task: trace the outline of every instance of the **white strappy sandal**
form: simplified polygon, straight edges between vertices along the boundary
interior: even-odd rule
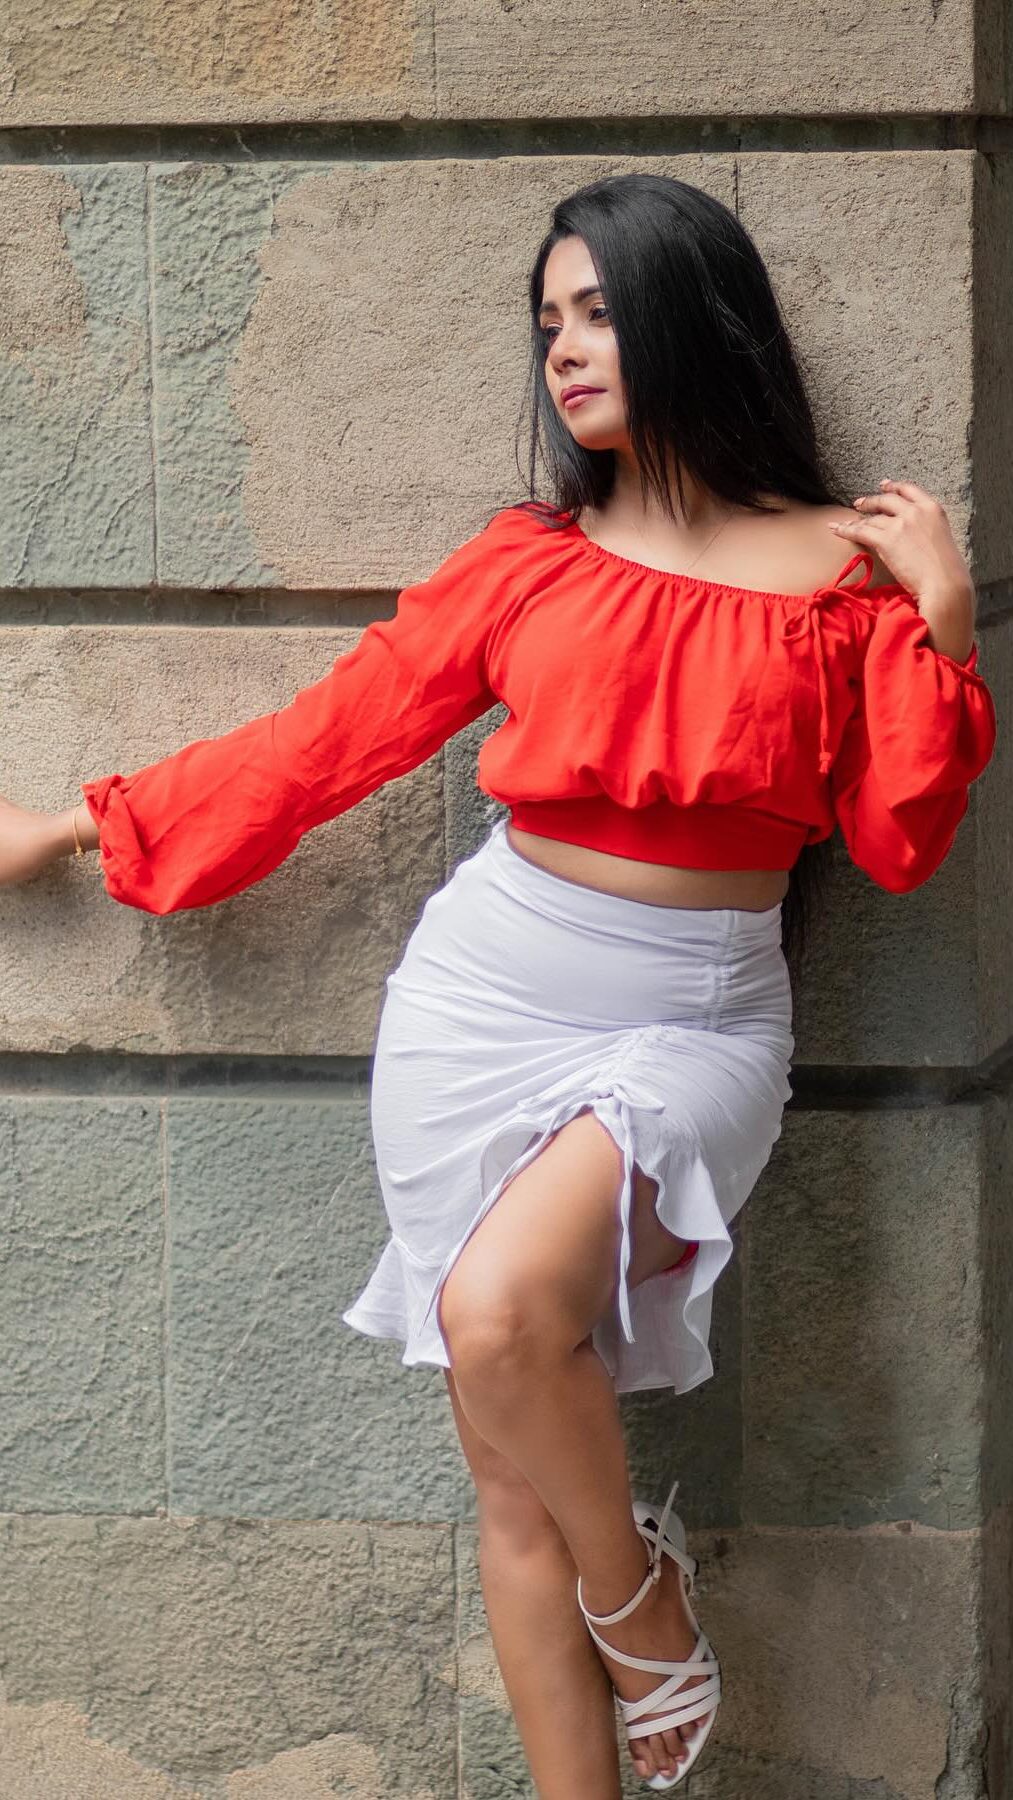
[[[614,1649],[599,1636],[593,1626],[617,1622],[631,1614],[652,1586],[660,1579],[662,1554],[669,1554],[688,1576],[687,1596],[693,1593],[698,1562],[686,1552],[685,1527],[671,1508],[679,1483],[675,1481],[663,1508],[635,1501],[633,1509],[636,1527],[651,1551],[650,1568],[642,1584],[628,1603],[609,1615],[590,1614],[583,1604],[580,1577],[577,1582],[577,1599],[594,1642],[611,1657],[628,1667],[655,1672],[667,1677],[656,1689],[640,1700],[628,1701],[617,1695],[630,1741],[684,1725],[706,1714],[710,1714],[688,1741],[688,1753],[672,1778],[658,1773],[645,1779],[647,1787],[664,1791],[680,1783],[695,1763],[711,1731],[721,1693],[720,1663],[687,1602],[690,1620],[697,1637],[692,1657],[681,1662],[636,1658]],[[706,1676],[676,1701],[671,1697],[692,1676]],[[655,1713],[661,1716],[645,1719],[642,1715]]]

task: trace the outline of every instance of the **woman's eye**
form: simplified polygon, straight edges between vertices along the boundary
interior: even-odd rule
[[[598,305],[589,310],[589,318],[593,318],[597,315],[601,316],[608,317],[608,312],[606,306]],[[552,341],[556,328],[552,326],[544,326],[542,329],[542,335],[544,340],[547,344]]]

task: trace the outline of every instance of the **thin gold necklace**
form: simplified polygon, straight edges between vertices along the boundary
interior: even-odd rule
[[[685,573],[697,563],[726,525],[734,512],[734,508],[730,509],[725,518],[712,536],[703,547],[696,558],[692,560],[687,569],[682,572]]]

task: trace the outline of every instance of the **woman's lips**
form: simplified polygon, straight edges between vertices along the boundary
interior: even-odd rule
[[[568,410],[575,407],[596,396],[604,390],[584,390],[569,396],[564,400],[564,407]]]

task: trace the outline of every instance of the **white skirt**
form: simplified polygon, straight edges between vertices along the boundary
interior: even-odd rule
[[[388,978],[375,1046],[370,1106],[376,1168],[391,1235],[366,1286],[341,1319],[356,1331],[404,1343],[403,1363],[451,1366],[436,1307],[439,1288],[466,1240],[509,1182],[575,1114],[589,1105],[617,1143],[621,1166],[616,1306],[596,1323],[591,1338],[619,1393],[661,1387],[687,1392],[714,1373],[708,1343],[714,1285],[734,1251],[728,1227],[753,1188],[780,1134],[794,1042],[790,978],[780,942],[781,902],[766,910],[669,908],[609,894],[546,871],[513,849],[501,816],[482,845],[426,902],[400,962]],[[656,1214],[669,1231],[699,1248],[689,1259],[628,1289],[633,1164],[657,1182]]]

